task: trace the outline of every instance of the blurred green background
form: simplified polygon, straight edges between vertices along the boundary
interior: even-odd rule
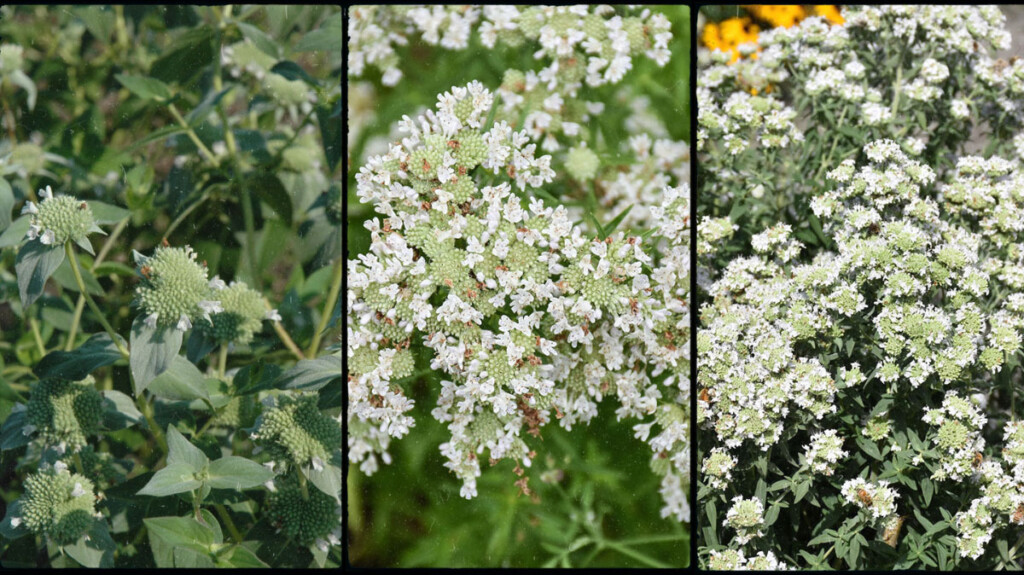
[[[568,432],[553,424],[544,427],[538,455],[527,473],[538,501],[521,494],[509,460],[490,468],[484,462],[478,484],[479,497],[468,501],[459,497],[460,482],[444,468],[438,446],[450,436],[445,426],[432,418],[441,377],[431,372],[406,390],[417,403],[412,413],[417,423],[408,436],[390,445],[393,462],[369,478],[351,465],[348,476],[350,561],[356,566],[445,566],[682,567],[689,564],[689,530],[674,520],[660,518],[659,479],[649,470],[650,448],[632,435],[635,421],[617,422],[609,399],[590,426],[579,426]],[[379,72],[373,69],[363,78],[349,82],[350,113],[360,114],[363,127],[349,146],[346,169],[348,195],[346,205],[348,259],[367,251],[370,241],[363,222],[375,216],[370,205],[358,202],[355,179],[369,141],[387,134],[404,113],[413,117],[422,109],[434,106],[438,94],[476,79],[492,90],[500,84],[505,69],[538,69],[530,49],[512,50],[500,44],[492,51],[482,47],[475,32],[468,50],[452,51],[414,41],[399,49],[404,77],[396,87],[381,86]],[[580,99],[613,103],[623,86],[650,99],[651,110],[667,127],[670,139],[690,141],[689,83],[690,45],[690,14],[687,6],[652,6],[672,23],[671,61],[662,69],[646,58],[635,59],[633,68],[619,85],[580,89]],[[630,107],[609,104],[594,120],[608,142],[616,146],[627,135],[623,126]],[[359,92],[352,86],[365,82],[373,87]],[[425,370],[429,362],[421,356],[417,368]],[[559,189],[546,189],[557,197]]]

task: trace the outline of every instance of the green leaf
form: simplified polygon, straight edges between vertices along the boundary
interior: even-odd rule
[[[134,320],[132,327],[130,346],[130,367],[134,382],[135,396],[140,395],[156,377],[167,370],[180,349],[183,336],[182,332],[176,329],[159,327],[151,328],[145,325],[144,319],[141,315]]]
[[[168,427],[167,435],[166,435],[169,452],[167,458],[168,466],[175,464],[183,464],[188,466],[194,474],[209,466],[209,458],[197,447],[192,444],[172,425]]]
[[[97,201],[87,201],[88,205],[93,213],[95,221],[99,225],[108,225],[115,224],[119,222],[130,215],[129,210],[120,207]]]
[[[316,108],[316,114],[321,133],[321,138],[326,160],[327,160],[329,172],[333,173],[340,161],[341,157],[341,147],[342,135],[341,118],[331,116],[330,109],[327,105],[318,105]]]
[[[278,366],[271,363],[267,363],[263,360],[259,360],[255,363],[247,366],[239,370],[234,377],[233,383],[236,395],[246,395],[275,388],[273,387],[280,376],[282,369]]]
[[[232,90],[235,86],[230,86],[217,92],[210,91],[203,100],[191,111],[184,117],[190,126],[194,126],[206,120],[208,115],[226,94]]]
[[[281,375],[273,386],[280,389],[289,389],[307,391],[315,391],[320,389],[337,379],[342,379],[342,362],[339,354],[323,356],[315,359],[299,361],[296,365]]]
[[[133,151],[143,146],[156,141],[186,132],[186,129],[176,124],[161,128],[150,133],[146,136],[132,144],[128,149],[128,151]]]
[[[18,412],[13,412],[5,419],[2,427],[0,427],[0,450],[8,450],[15,449],[29,443],[32,438],[24,433],[27,422],[26,411],[20,411]]]
[[[20,244],[25,238],[31,224],[31,216],[26,214],[14,220],[0,236],[0,248],[11,247]]]
[[[52,276],[55,282],[65,289],[76,292],[80,291],[69,260],[65,259],[58,267]],[[90,295],[99,296],[103,295],[104,291],[93,274],[88,269],[83,266],[80,270],[86,290]]]
[[[270,72],[278,74],[292,81],[299,80],[303,81],[312,86],[318,86],[319,82],[307,73],[303,68],[293,61],[287,60],[281,60],[272,67]]]
[[[236,545],[224,555],[219,558],[218,565],[224,567],[247,568],[270,568],[267,564],[261,560],[249,549],[240,545]]]
[[[151,77],[133,75],[121,74],[114,75],[116,79],[133,94],[145,100],[165,101],[171,99],[172,92],[169,86],[162,81]]]
[[[605,237],[611,235],[614,231],[621,223],[631,210],[635,203],[628,206],[621,212],[608,224],[604,227],[604,231]]]
[[[274,477],[274,472],[260,464],[245,458],[236,456],[226,456],[211,463],[208,471],[209,475],[208,484],[214,489],[228,489],[239,490],[257,487]]]
[[[309,32],[301,39],[296,44],[293,50],[296,52],[317,51],[332,52],[340,52],[342,49],[342,35],[340,13],[337,18],[332,18],[327,20],[321,28]]]
[[[84,567],[95,568],[114,568],[114,552],[117,546],[111,537],[105,519],[96,519],[87,533],[83,534],[75,543],[63,547],[64,551]]]
[[[200,509],[200,517],[196,520],[201,524],[211,529],[214,537],[214,544],[223,544],[223,533],[219,523],[212,513],[206,509]]]
[[[131,267],[119,262],[103,262],[94,267],[93,270],[94,276],[99,277],[111,275],[118,275],[124,277],[132,277],[136,276],[136,271]]]
[[[124,393],[114,390],[105,390],[100,393],[104,396],[103,405],[103,426],[109,430],[116,430],[140,424],[144,421],[144,416],[136,407],[132,399]]]
[[[199,330],[192,330],[186,346],[186,356],[188,360],[194,363],[198,363],[203,358],[207,356],[216,347],[217,343],[203,332]]]
[[[4,178],[0,178],[0,231],[5,230],[12,222],[12,212],[15,200],[13,194],[10,184]]]
[[[276,42],[267,34],[258,28],[245,22],[236,21],[234,22],[241,32],[244,37],[252,42],[259,50],[276,59],[280,57],[280,48]]]
[[[320,471],[313,468],[300,467],[301,472],[321,491],[330,496],[340,503],[342,472],[340,466],[333,463],[326,463]]]
[[[189,464],[182,462],[170,463],[170,456],[168,465],[155,473],[148,483],[136,494],[159,497],[192,491],[198,488],[203,483],[194,478],[195,472]]]
[[[21,500],[16,500],[7,507],[7,512],[2,522],[0,522],[0,537],[9,540],[14,540],[30,533],[29,529],[23,523],[16,527],[13,526],[11,522],[12,518],[21,516]]]
[[[77,381],[81,380],[97,369],[114,363],[122,357],[109,334],[105,333],[100,333],[93,335],[80,346],[70,352],[60,351],[55,351],[48,354],[36,365],[33,371],[39,379],[56,378]],[[121,345],[127,343],[118,335]]]
[[[27,308],[42,294],[46,281],[66,258],[63,246],[46,246],[37,239],[27,243],[19,250],[15,265],[20,296],[23,308]]]
[[[172,567],[177,566],[177,559],[186,562],[193,560],[182,554],[176,557],[174,553],[175,549],[185,549],[204,555],[208,554],[214,539],[214,533],[210,528],[201,524],[191,517],[160,517],[144,519],[155,561],[158,567]]]
[[[9,77],[14,84],[26,90],[27,94],[27,104],[30,111],[34,109],[37,97],[37,87],[30,77],[20,70],[14,70]]]
[[[186,84],[193,78],[211,64],[215,55],[213,44],[214,33],[210,26],[204,25],[188,29],[174,40],[171,45],[163,50],[163,55],[152,64],[150,73],[154,78],[170,83]]]
[[[261,200],[269,205],[285,223],[292,224],[293,208],[291,198],[279,178],[275,175],[265,172],[257,172],[247,179],[245,185]]]
[[[153,379],[148,386],[149,392],[158,397],[173,400],[190,401],[196,399],[210,400],[209,392],[205,384],[205,376],[188,360],[179,356],[174,356],[168,369]]]

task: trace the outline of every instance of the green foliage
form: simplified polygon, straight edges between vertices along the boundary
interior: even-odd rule
[[[336,6],[4,6],[0,7],[0,398],[0,563],[7,567],[198,568],[334,568],[340,566],[340,325],[335,319],[342,279],[340,218],[328,209],[340,162],[341,51],[341,10]],[[267,400],[287,403],[302,393],[305,418],[332,430],[304,470],[277,468],[250,436]],[[300,529],[293,538],[275,536],[269,499],[279,483],[297,485],[303,505],[312,492],[319,513],[315,530]],[[254,44],[259,55],[231,49]]]

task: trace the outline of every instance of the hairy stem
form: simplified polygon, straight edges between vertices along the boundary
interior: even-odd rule
[[[118,350],[125,359],[129,358],[129,353],[122,345],[114,329],[106,319],[104,314],[88,293],[84,284],[78,261],[70,242],[65,242],[65,250],[70,262],[81,296],[85,298],[86,302],[96,315],[98,320],[110,336],[114,344]]]
[[[257,266],[255,244],[255,225],[251,194],[247,186],[240,186],[242,207],[246,238],[246,250],[251,279],[255,288],[258,291],[262,291],[261,282],[261,278]]]
[[[46,350],[45,345],[42,339],[38,324],[38,322],[35,317],[30,316],[29,321],[30,327],[37,347],[41,355],[46,356]]]
[[[315,358],[320,345],[322,334],[325,330],[340,292],[343,272],[342,260],[340,258],[336,263],[331,286],[323,312],[318,325],[313,335],[313,339],[310,345],[307,355]]]

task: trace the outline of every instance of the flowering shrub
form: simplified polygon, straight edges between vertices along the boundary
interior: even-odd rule
[[[341,13],[331,7],[22,7],[0,9],[0,383],[0,563],[4,567],[338,567],[341,563],[342,400],[341,311],[341,185],[332,182],[340,171]]]
[[[590,535],[545,546],[558,551],[547,564],[569,566],[574,552],[594,542],[598,547],[582,564],[588,564],[606,545],[621,558],[655,566],[679,566],[685,553],[683,523],[689,521],[689,147],[669,138],[665,123],[673,118],[654,114],[629,72],[647,59],[657,69],[686,54],[686,46],[670,50],[674,28],[686,28],[655,9],[600,6],[542,7],[489,6],[355,7],[350,10],[349,78],[372,74],[377,84],[361,84],[387,98],[393,84],[407,91],[415,45],[436,46],[441,65],[472,44],[479,55],[503,63],[522,50],[533,56],[442,87],[419,102],[433,107],[417,115],[413,106],[403,107],[396,129],[352,171],[355,182],[350,214],[366,203],[375,212],[357,224],[370,233],[368,247],[348,261],[347,327],[348,397],[347,411],[350,476],[373,475],[413,452],[439,451],[460,495],[478,508],[501,493],[483,478],[492,474],[536,503],[558,494],[564,473],[549,445],[564,430],[628,420],[626,445],[634,452],[645,441],[644,458],[659,481],[658,537],[677,543],[667,563],[607,537],[602,519],[589,509],[569,519]],[[445,426],[441,441],[418,432],[428,419]],[[622,101],[630,112],[597,120]],[[350,125],[368,125],[350,108]],[[647,494],[630,490],[629,499]]]
[[[730,62],[729,53],[701,51],[698,82],[699,228],[698,439],[701,564],[712,568],[989,569],[1020,568],[1024,493],[1016,404],[1024,310],[1021,279],[1020,106],[1024,62],[998,60],[992,51],[1010,46],[1003,16],[997,7],[891,7],[845,8],[841,26],[814,17],[760,34],[758,58]]]

